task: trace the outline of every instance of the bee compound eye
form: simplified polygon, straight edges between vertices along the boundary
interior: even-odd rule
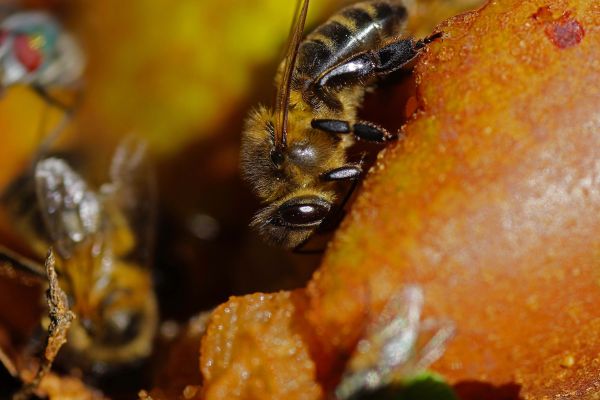
[[[270,154],[271,161],[272,161],[275,166],[280,167],[283,163],[285,158],[282,152],[278,150],[272,150]]]
[[[292,227],[304,227],[319,225],[329,212],[330,208],[329,203],[322,201],[317,201],[297,202],[293,200],[292,204],[289,202],[285,203],[278,209],[277,216],[274,220],[275,224]]]

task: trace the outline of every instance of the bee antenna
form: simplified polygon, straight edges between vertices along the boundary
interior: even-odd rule
[[[309,0],[302,0],[302,3],[298,3],[290,34],[290,41],[286,52],[285,63],[282,80],[277,95],[276,114],[278,121],[275,137],[275,146],[279,148],[284,148],[286,144],[288,114],[291,90],[292,77],[296,62],[299,47],[304,29],[308,8]]]

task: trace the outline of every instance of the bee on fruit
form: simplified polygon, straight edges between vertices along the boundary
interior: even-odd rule
[[[255,193],[267,206],[256,214],[251,224],[268,243],[294,249],[304,244],[333,211],[338,200],[336,183],[357,180],[363,172],[360,164],[348,162],[346,151],[358,140],[383,143],[396,139],[396,135],[375,124],[357,119],[357,112],[366,90],[377,77],[385,76],[409,64],[427,44],[440,36],[436,34],[421,40],[415,40],[406,34],[407,8],[402,0],[373,0],[360,2],[342,9],[302,40],[309,0],[303,0],[298,6],[292,27],[287,51],[276,78],[278,89],[275,110],[260,106],[249,115],[242,138],[241,165],[243,175]]]
[[[100,372],[109,366],[132,364],[145,358],[150,354],[158,320],[157,305],[151,277],[150,265],[155,207],[154,180],[147,163],[144,144],[134,140],[125,140],[117,149],[112,159],[109,174],[110,180],[96,190],[61,157],[45,157],[36,162],[32,171],[13,183],[2,196],[2,203],[10,216],[12,224],[29,243],[32,250],[42,258],[49,246],[53,248],[59,283],[67,295],[69,307],[76,317],[69,329],[65,351],[69,364]],[[18,270],[33,273],[46,281],[46,269],[36,262],[17,255],[8,249],[0,248],[0,260]]]

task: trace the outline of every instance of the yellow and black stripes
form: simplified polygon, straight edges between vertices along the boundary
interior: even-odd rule
[[[300,45],[297,65],[295,70],[294,85],[296,89],[302,87],[301,83],[316,78],[324,71],[352,56],[368,49],[376,49],[391,39],[401,35],[407,16],[407,11],[401,1],[389,1],[377,0],[358,3],[343,9],[310,34]]]

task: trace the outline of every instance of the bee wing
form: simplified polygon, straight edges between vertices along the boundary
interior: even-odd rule
[[[70,258],[78,247],[97,238],[97,235],[102,233],[102,207],[97,194],[89,188],[85,180],[68,165],[64,160],[52,157],[43,159],[36,164],[35,171],[35,177],[36,193],[41,211],[42,217],[51,240],[60,256],[66,259]]]
[[[126,231],[131,232],[133,245],[127,252],[128,256],[142,265],[149,266],[154,246],[157,203],[156,186],[155,176],[148,160],[146,143],[133,137],[129,136],[122,141],[114,153],[110,168],[110,182],[102,186],[101,191],[104,202],[108,209],[113,210],[113,233]],[[116,218],[114,213],[119,214]]]
[[[298,50],[303,34],[308,8],[309,0],[299,0],[297,6],[289,37],[289,41],[287,45],[282,78],[278,88],[275,111],[276,120],[275,139],[275,146],[278,148],[285,147],[286,143],[286,138],[287,122],[291,87],[293,72],[295,67]]]

